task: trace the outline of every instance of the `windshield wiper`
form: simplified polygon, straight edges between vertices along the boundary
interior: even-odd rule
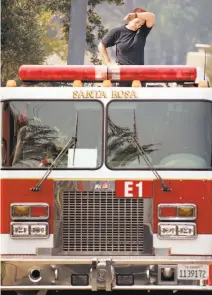
[[[171,190],[166,184],[164,180],[161,177],[158,172],[152,164],[150,160],[149,160],[145,151],[140,144],[138,140],[137,134],[135,134],[136,127],[135,112],[134,110],[134,133],[130,132],[128,135],[135,146],[139,154],[140,155],[141,155],[147,165],[158,180],[159,180],[162,187],[162,191],[165,192],[170,192]],[[108,121],[111,126],[110,126],[113,133],[114,135],[117,131],[118,128],[120,128],[113,123],[112,122],[110,118],[108,118]]]
[[[171,190],[166,184],[165,182],[159,174],[158,172],[152,164],[150,160],[148,158],[145,151],[139,143],[137,139],[133,136],[131,136],[131,138],[139,153],[143,158],[146,163],[152,172],[155,176],[160,182],[162,187],[162,191],[165,192],[170,192]]]
[[[134,136],[137,140],[138,139],[137,134],[136,119],[135,109],[134,111],[133,114],[134,112],[133,117],[133,122]],[[138,153],[138,161],[140,165],[140,156]]]
[[[78,111],[76,112],[76,116],[75,131],[75,140],[73,154],[73,161],[72,162],[74,167],[75,157],[75,152],[77,144],[77,139],[78,125]]]
[[[160,182],[162,187],[162,191],[164,192],[168,192],[172,190],[167,186],[165,182],[159,174],[158,172],[152,164],[147,155],[145,151],[140,144],[138,140],[137,132],[134,132],[137,130],[136,125],[136,120],[135,109],[134,112],[134,131],[133,135],[130,135],[131,138],[139,153],[143,158],[146,163],[151,170],[152,172],[155,176]]]
[[[74,163],[75,151],[77,141],[77,137],[78,121],[78,111],[76,114],[75,131],[75,132],[74,136],[69,139],[69,140],[58,155],[52,163],[42,178],[38,182],[35,187],[31,188],[30,190],[34,192],[39,192],[43,183],[48,177],[54,168],[55,168],[59,165],[60,161],[66,153],[68,149],[74,147],[73,160]]]

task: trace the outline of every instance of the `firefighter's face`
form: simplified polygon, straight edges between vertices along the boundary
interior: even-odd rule
[[[133,19],[133,20],[129,22],[130,27],[134,30],[137,30],[141,28],[141,27],[145,22],[145,21],[138,19],[140,18],[137,18]]]

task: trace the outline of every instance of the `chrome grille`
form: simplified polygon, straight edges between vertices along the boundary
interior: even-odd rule
[[[67,254],[80,252],[79,253],[110,253],[108,252],[119,254],[127,253],[134,254],[140,254],[143,250],[143,237],[144,233],[143,222],[143,199],[136,199],[116,198],[115,193],[113,192],[75,192],[65,191],[63,194],[63,237],[62,244],[63,252],[67,252]]]

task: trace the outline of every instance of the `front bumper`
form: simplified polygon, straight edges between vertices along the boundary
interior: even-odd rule
[[[72,257],[50,257],[30,256],[26,257],[20,256],[7,257],[3,256],[1,260],[2,278],[2,290],[93,290],[91,291],[104,290],[108,291],[117,290],[199,290],[212,291],[212,286],[209,285],[208,281],[202,280],[178,280],[177,275],[177,270],[179,265],[212,265],[212,257],[189,257],[145,256],[139,257],[115,256],[107,257],[103,256],[95,257],[88,256]],[[168,269],[171,268],[173,276],[171,280],[165,280],[161,278],[161,272],[164,268]]]

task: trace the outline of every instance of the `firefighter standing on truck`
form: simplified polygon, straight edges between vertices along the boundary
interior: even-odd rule
[[[133,12],[128,14],[124,19],[129,24],[122,26],[113,29],[103,38],[98,47],[100,53],[104,60],[106,64],[111,64],[111,60],[107,52],[107,48],[116,45],[116,63],[120,65],[144,65],[144,48],[146,43],[146,39],[155,23],[155,16],[152,12],[148,12],[141,8],[136,8]],[[124,87],[130,87],[132,82],[124,81],[118,85]]]

